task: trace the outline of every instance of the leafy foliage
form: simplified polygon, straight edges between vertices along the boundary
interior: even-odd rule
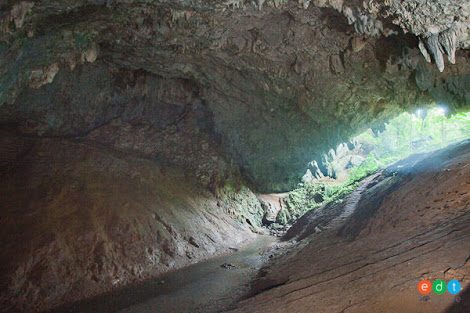
[[[287,198],[287,207],[279,212],[277,222],[284,225],[293,221],[294,221],[310,210],[315,209],[327,203],[335,201],[342,201],[343,198],[357,188],[358,182],[371,173],[372,168],[368,167],[357,171],[355,177],[341,184],[336,184],[314,183],[306,184],[290,192]],[[358,175],[364,175],[361,177]]]
[[[367,157],[358,167],[352,168],[350,172],[349,171],[349,176],[346,184],[351,184],[356,183],[363,179],[363,178],[368,176],[374,173],[380,168],[381,168],[382,163],[378,160],[377,159],[373,153],[372,153],[367,156]]]
[[[370,130],[356,137],[355,140],[363,144],[373,147],[371,152],[375,157],[380,166],[383,167],[412,154],[417,153],[427,152],[444,147],[454,142],[470,137],[470,113],[459,113],[446,118],[442,108],[426,110],[419,110],[414,114],[404,113],[391,120],[385,127],[384,131],[376,135]]]

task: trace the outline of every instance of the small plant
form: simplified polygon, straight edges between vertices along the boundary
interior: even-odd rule
[[[88,49],[91,45],[93,42],[93,34],[86,32],[76,32],[74,38],[75,45],[80,51],[84,51]]]
[[[373,153],[370,153],[367,157],[359,166],[354,168],[349,172],[349,176],[346,184],[353,184],[374,173],[381,168],[381,162],[379,162]]]

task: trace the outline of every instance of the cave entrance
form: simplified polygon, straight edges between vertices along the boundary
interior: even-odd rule
[[[312,160],[308,165],[302,181],[296,189],[286,193],[283,199],[283,205],[276,217],[268,226],[274,231],[287,228],[308,211],[313,210],[333,201],[339,201],[356,188],[364,178],[388,166],[413,154],[424,153],[443,148],[449,145],[465,139],[470,138],[470,112],[462,112],[450,114],[445,106],[437,106],[430,108],[420,108],[413,112],[405,112],[388,121],[380,131],[367,130],[329,150],[320,160]]]

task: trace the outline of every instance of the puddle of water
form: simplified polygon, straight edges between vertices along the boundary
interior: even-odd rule
[[[276,239],[270,236],[259,236],[256,240],[232,254],[218,257],[193,265],[148,281],[88,300],[75,303],[66,308],[54,311],[54,312],[81,313],[110,312],[131,313],[135,312],[176,313],[218,312],[232,304],[239,298],[249,291],[250,283],[267,259],[266,252]],[[221,267],[224,263],[234,266]]]

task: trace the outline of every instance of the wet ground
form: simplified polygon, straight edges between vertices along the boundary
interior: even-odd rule
[[[233,254],[219,257],[193,265],[140,284],[124,288],[111,293],[55,310],[54,312],[81,313],[111,312],[130,313],[134,312],[171,313],[206,313],[219,312],[230,307],[249,291],[251,282],[256,276],[259,269],[267,262],[271,249],[277,244],[274,237],[260,235],[256,240]]]

